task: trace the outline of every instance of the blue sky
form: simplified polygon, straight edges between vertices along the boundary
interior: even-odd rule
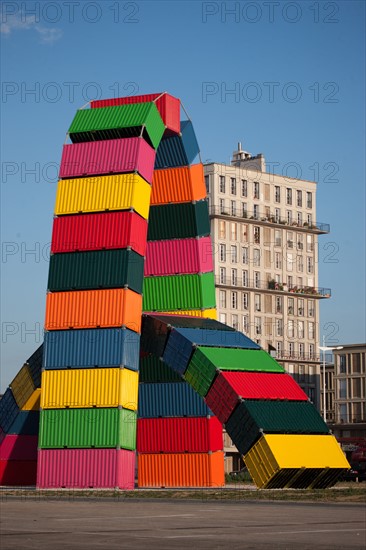
[[[332,287],[332,299],[321,303],[320,330],[328,345],[365,341],[364,293],[365,119],[365,5],[363,1],[313,2],[151,2],[105,2],[2,2],[1,27],[2,118],[1,137],[2,176],[1,193],[2,264],[1,299],[2,332],[1,387],[2,392],[24,361],[41,342],[48,268],[48,256],[57,179],[57,169],[66,132],[77,108],[93,98],[166,91],[181,98],[193,121],[204,161],[228,162],[239,140],[251,154],[262,152],[268,162],[277,163],[275,172],[282,173],[289,162],[293,165],[288,174],[319,180],[317,198],[318,220],[331,224],[331,233],[320,238],[319,286]]]

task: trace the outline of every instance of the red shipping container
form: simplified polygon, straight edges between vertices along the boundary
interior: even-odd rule
[[[137,172],[147,181],[151,183],[152,179],[155,159],[155,151],[143,138],[137,137],[131,138],[105,140],[64,145],[62,154],[59,178],[67,178],[82,177],[96,175]]]
[[[36,486],[37,468],[37,461],[0,460],[0,485],[5,486]]]
[[[285,373],[231,372],[225,372],[221,371],[216,378],[205,398],[206,403],[222,423],[226,422],[240,399],[281,400],[307,401],[308,397],[291,376]]]
[[[38,452],[37,488],[117,488],[125,490],[133,490],[135,474],[135,451],[108,449],[55,449],[49,450],[43,449]]]
[[[159,276],[179,274],[186,274],[205,273],[213,271],[213,262],[212,245],[210,237],[205,237],[198,239],[181,239],[157,241],[151,241],[147,242],[146,259],[144,269],[144,276],[150,276],[154,275]]]
[[[90,102],[91,108],[100,108],[134,103],[155,102],[158,110],[165,125],[171,132],[178,133],[180,132],[180,100],[163,91],[162,93],[149,94],[116,98],[101,100],[95,100]]]
[[[51,247],[51,253],[58,253],[107,249],[120,249],[129,247],[142,256],[146,255],[147,221],[134,212],[122,211],[124,212],[113,212],[93,214],[86,214],[63,216],[54,218]]]
[[[223,430],[222,425],[216,417],[183,417],[181,418],[148,418],[138,419],[137,426],[137,451],[140,453],[177,453],[184,452],[197,453],[223,450]]]
[[[32,461],[37,461],[37,454],[38,436],[24,435],[14,435],[10,434],[5,436],[0,445],[0,460]]]

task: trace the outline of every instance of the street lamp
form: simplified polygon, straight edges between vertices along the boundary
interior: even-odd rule
[[[318,347],[323,353],[323,418],[325,423],[326,421],[326,379],[325,360],[325,352],[327,351],[338,350],[343,349],[343,346],[331,347],[329,347],[325,346],[325,337],[323,334],[323,346],[318,346]]]

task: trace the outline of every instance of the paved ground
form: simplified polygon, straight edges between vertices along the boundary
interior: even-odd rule
[[[7,498],[1,501],[1,550],[14,549],[40,550],[121,549],[137,550],[198,548],[203,549],[240,549],[337,550],[365,549],[366,544],[366,511],[362,504],[328,504],[256,502],[234,502],[145,500],[117,501],[102,499],[68,500],[43,500]]]

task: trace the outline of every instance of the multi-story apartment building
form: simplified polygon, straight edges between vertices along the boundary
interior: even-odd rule
[[[218,319],[242,331],[275,356],[304,389],[313,403],[320,409],[319,307],[319,300],[330,297],[330,289],[318,288],[318,235],[329,233],[329,225],[316,222],[316,182],[299,180],[267,172],[263,155],[253,156],[242,150],[240,143],[230,164],[210,163],[204,165],[214,252],[214,261],[218,314]]]

